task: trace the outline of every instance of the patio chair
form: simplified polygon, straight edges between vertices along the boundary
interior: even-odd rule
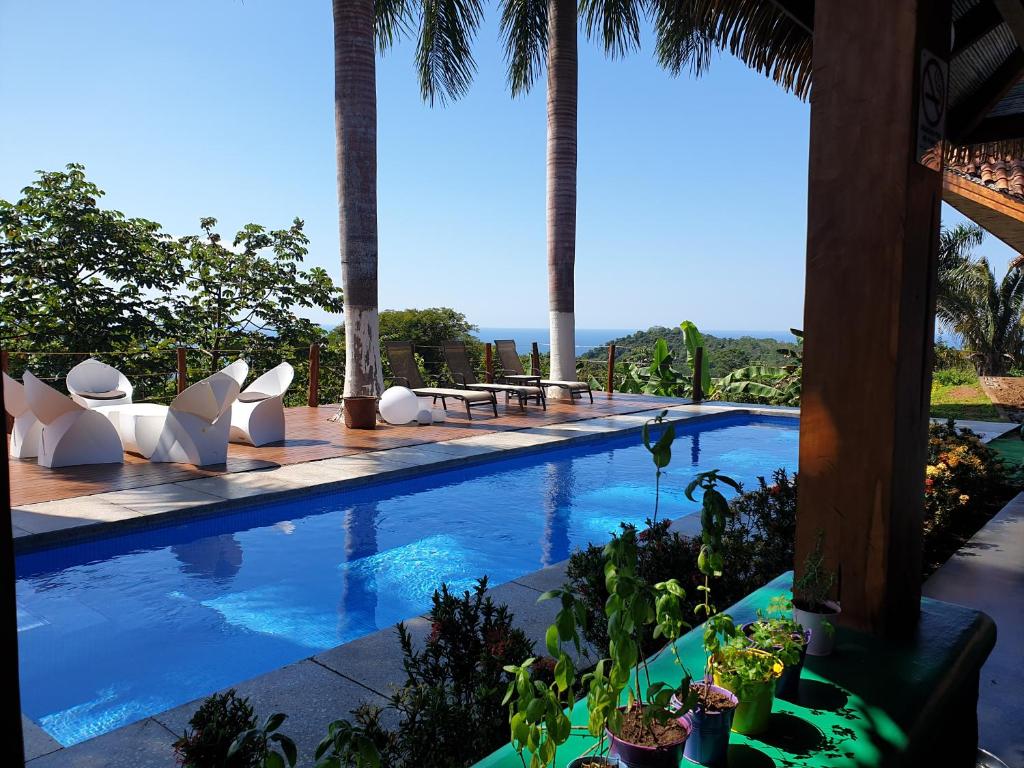
[[[240,393],[231,407],[229,438],[231,442],[249,444],[258,447],[269,443],[283,441],[285,437],[285,422],[283,397],[294,377],[294,369],[290,364],[284,362],[254,380],[245,390]]]
[[[526,375],[522,363],[516,348],[515,340],[497,340],[494,342],[502,367],[506,374],[521,376]],[[554,387],[566,390],[574,398],[579,397],[581,400],[584,393],[588,395],[593,404],[593,394],[588,382],[547,380],[542,379],[539,384],[543,387]]]
[[[3,372],[3,385],[5,409],[13,417],[14,422],[10,440],[9,455],[14,458],[34,458],[38,456],[40,437],[43,425],[37,419],[29,406],[23,385]]]
[[[117,432],[100,412],[87,408],[44,383],[27,370],[23,377],[25,396],[29,407],[42,426],[39,442],[38,464],[50,468],[88,464],[123,463],[123,446]]]
[[[440,387],[426,387],[415,361],[413,344],[409,342],[385,342],[385,350],[393,372],[392,380],[410,388],[419,397],[432,397],[435,404],[440,398],[443,408],[447,409],[446,399],[460,400],[464,403],[468,419],[472,419],[471,407],[491,407],[496,418],[497,416],[496,397],[494,393],[475,390]]]
[[[129,404],[132,402],[133,386],[126,376],[117,369],[93,358],[89,358],[73,367],[67,374],[66,385],[72,399],[85,408],[93,408],[104,406]]]
[[[179,462],[202,466],[225,463],[231,422],[230,415],[225,416],[240,392],[237,379],[221,371],[190,386],[176,396],[169,406],[146,403],[98,409],[115,427],[127,450],[139,454],[153,462]]]
[[[504,393],[507,404],[513,394],[518,398],[520,407],[525,409],[525,404],[531,397],[546,410],[546,401],[542,387],[525,385],[486,383],[479,382],[473,369],[464,343],[456,341],[443,342],[442,348],[446,363],[455,383],[459,386],[468,389],[494,392],[495,394]]]
[[[249,372],[249,365],[244,359],[239,359],[222,368],[220,372],[228,375],[238,383],[240,390]]]

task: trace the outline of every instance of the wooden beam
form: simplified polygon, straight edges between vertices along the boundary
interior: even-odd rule
[[[963,145],[979,144],[989,142],[1024,140],[1024,114],[1019,113],[985,118],[968,134],[963,139]]]
[[[814,0],[772,0],[773,4],[778,7],[780,11],[808,33],[812,35],[814,26],[814,11],[815,5]]]
[[[816,8],[813,53],[814,96],[811,100],[804,360],[800,446],[796,568],[799,573],[820,532],[824,532],[827,562],[839,571],[840,622],[880,635],[902,637],[914,632],[920,605],[923,506],[942,173],[919,163],[917,133],[922,49],[947,59],[950,45],[951,0],[862,0],[856,3],[820,3]]]
[[[974,6],[954,23],[954,39],[951,57],[955,57],[993,31],[1004,22],[1003,17],[990,0],[982,0],[979,4]]]
[[[947,135],[955,144],[964,144],[966,139],[981,123],[992,109],[1004,98],[1008,91],[1024,77],[1024,52],[1019,47],[1007,58],[985,82],[951,109],[947,121]]]

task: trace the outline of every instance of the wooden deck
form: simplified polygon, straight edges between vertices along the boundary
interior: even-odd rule
[[[597,393],[592,404],[587,401],[571,403],[550,400],[546,412],[531,404],[523,411],[513,404],[507,408],[499,401],[497,419],[477,408],[471,422],[457,408],[449,408],[446,422],[429,426],[392,426],[381,424],[374,430],[348,430],[341,423],[327,421],[337,410],[336,406],[286,409],[288,439],[282,443],[257,448],[231,444],[227,464],[203,468],[180,464],[154,464],[138,456],[126,453],[124,464],[92,465],[55,469],[40,467],[32,460],[9,460],[12,507],[16,506],[216,475],[311,461],[431,442],[438,442],[492,432],[506,431],[626,413],[684,401],[638,395]]]

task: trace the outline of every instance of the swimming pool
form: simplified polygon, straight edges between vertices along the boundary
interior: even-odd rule
[[[574,547],[605,541],[623,520],[641,524],[653,509],[653,463],[634,433],[422,476],[258,506],[213,517],[21,555],[16,564],[23,710],[63,745],[70,745],[314,654],[425,611],[442,580],[460,590],[485,573],[494,586],[568,557]],[[674,518],[696,511],[681,489],[695,471],[718,468],[747,483],[781,466],[796,466],[798,429],[796,419],[729,416],[678,427],[672,462],[664,474],[661,516]]]

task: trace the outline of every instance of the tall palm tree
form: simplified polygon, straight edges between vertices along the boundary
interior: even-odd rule
[[[551,379],[576,380],[574,289],[576,226],[578,67],[577,27],[581,10],[590,36],[602,36],[606,50],[615,57],[639,46],[641,13],[651,18],[658,35],[658,56],[664,66],[677,73],[688,63],[698,72],[709,62],[711,49],[709,40],[692,9],[692,0],[580,0],[578,11],[576,0],[502,0],[501,32],[505,43],[509,82],[513,96],[529,91],[544,65],[547,69],[547,238]]]
[[[377,154],[375,58],[377,46],[384,51],[418,20],[417,68],[423,98],[430,103],[459,97],[466,91],[476,68],[469,46],[482,17],[480,0],[332,0],[334,29],[336,149],[340,244],[346,344],[345,396],[381,391],[383,385],[379,341],[378,304]]]
[[[975,258],[973,248],[981,244],[984,231],[973,225],[961,225],[953,229],[943,230],[940,241],[939,264],[939,285],[937,293],[937,317],[942,326],[959,336],[971,356],[980,375],[1002,375],[1011,363],[1020,361],[1024,346],[1024,326],[1021,321],[1024,310],[1024,256],[1013,261],[1001,281],[995,274],[986,258]]]

